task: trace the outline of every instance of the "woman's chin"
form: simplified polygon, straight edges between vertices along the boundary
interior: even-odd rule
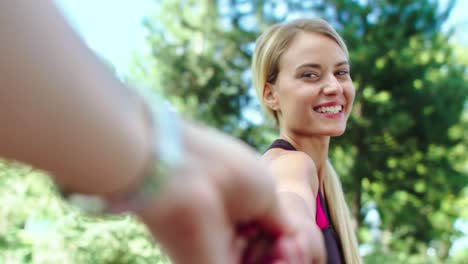
[[[336,137],[340,136],[344,134],[344,130],[340,130],[338,131],[324,131],[317,133],[311,133],[311,135],[316,136],[321,136]]]
[[[337,137],[343,135],[345,131],[345,127],[344,129],[340,129],[329,131],[329,136],[332,137]]]
[[[342,127],[338,127],[332,127],[317,129],[309,129],[305,130],[301,129],[293,129],[293,131],[297,134],[303,135],[306,136],[312,136],[312,137],[316,136],[320,136],[337,137],[343,135],[346,129],[346,126]]]
[[[333,137],[337,137],[340,136],[344,134],[344,131],[342,132],[331,135],[329,136]]]

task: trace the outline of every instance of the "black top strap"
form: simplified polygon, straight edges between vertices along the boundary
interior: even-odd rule
[[[287,141],[282,139],[277,139],[271,144],[267,150],[275,148],[279,148],[287,150],[295,151],[296,150],[294,146]]]

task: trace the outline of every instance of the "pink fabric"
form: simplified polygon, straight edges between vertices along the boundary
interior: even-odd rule
[[[328,227],[329,225],[326,215],[321,204],[320,193],[318,193],[316,197],[316,224],[318,225],[320,229],[324,229]]]

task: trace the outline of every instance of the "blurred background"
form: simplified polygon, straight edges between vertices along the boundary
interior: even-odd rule
[[[250,64],[255,38],[270,24],[296,18],[320,16],[329,21],[344,38],[348,45],[357,97],[346,135],[332,139],[330,156],[343,182],[343,187],[353,214],[365,263],[468,263],[468,19],[466,15],[468,1],[434,0],[279,0],[275,1],[237,0],[80,0],[55,0],[57,5],[90,48],[110,67],[121,80],[132,86],[147,86],[166,96],[181,114],[208,124],[243,140],[261,152],[277,136],[272,120],[263,116],[251,85]],[[0,161],[0,263],[170,263],[153,242],[147,230],[132,216],[92,218],[63,202],[45,173],[20,164]]]

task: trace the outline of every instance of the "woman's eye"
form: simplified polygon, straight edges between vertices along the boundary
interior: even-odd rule
[[[343,70],[339,70],[341,71],[338,71],[334,74],[341,76],[350,74],[349,73],[349,71]]]
[[[315,73],[313,72],[312,72],[306,72],[302,74],[301,77],[304,78],[315,78],[319,76]]]

